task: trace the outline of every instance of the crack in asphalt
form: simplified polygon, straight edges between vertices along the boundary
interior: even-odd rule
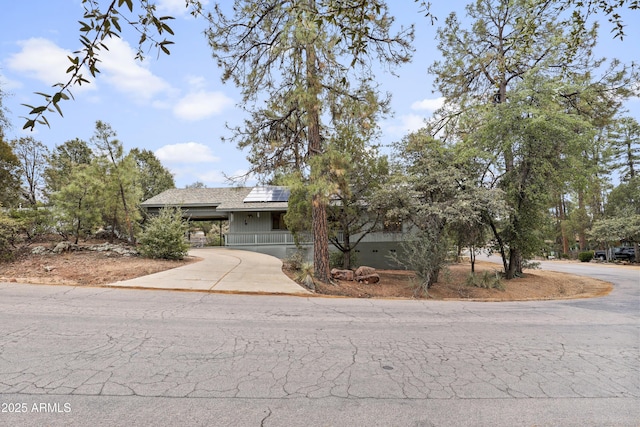
[[[0,394],[163,397],[182,398],[320,399],[324,398],[425,400],[432,399],[640,398],[640,357],[637,320],[630,321],[627,314],[614,314],[593,326],[584,318],[573,319],[578,309],[560,314],[561,304],[512,304],[499,318],[494,305],[465,303],[453,310],[442,305],[412,304],[394,306],[388,302],[357,302],[352,314],[347,303],[306,299],[264,298],[264,304],[248,310],[231,298],[180,295],[180,300],[140,306],[123,300],[120,317],[108,317],[108,311],[119,308],[109,302],[110,295],[122,295],[112,290],[101,292],[60,292],[32,301],[16,300],[0,301]],[[273,414],[270,406],[261,424],[265,425]],[[41,311],[33,310],[35,304],[45,304]],[[407,313],[398,307],[410,307]],[[231,300],[237,305],[225,306]]]

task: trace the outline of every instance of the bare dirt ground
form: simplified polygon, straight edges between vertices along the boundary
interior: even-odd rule
[[[177,267],[200,260],[194,257],[189,257],[182,261],[155,260],[134,256],[123,256],[109,252],[72,251],[59,254],[34,255],[26,252],[10,263],[0,263],[0,281],[25,283],[75,285],[104,285]],[[502,281],[506,290],[476,288],[464,284],[471,268],[468,263],[451,265],[449,274],[441,273],[440,281],[431,288],[426,298],[439,300],[461,299],[468,300],[503,301],[578,298],[586,298],[606,295],[613,289],[611,284],[594,279],[553,272],[536,270],[527,272],[525,277],[509,281]],[[317,294],[362,298],[425,298],[415,290],[413,273],[408,271],[390,270],[377,270],[382,280],[375,284],[362,284],[355,282],[337,281],[333,284],[316,283]],[[476,270],[480,275],[482,271],[494,272],[497,265],[484,262],[476,262]],[[284,270],[292,279],[296,276],[293,272]]]
[[[102,285],[130,279],[178,267],[199,260],[195,257],[188,257],[181,261],[174,261],[155,259],[148,259],[137,256],[123,256],[109,252],[105,253],[100,252],[76,251],[57,254],[48,254],[38,255],[26,254],[9,263],[0,263],[0,281],[9,282],[44,284],[87,285]]]
[[[466,280],[470,272],[470,263],[450,265],[449,274],[441,273],[438,281],[429,289],[426,298],[436,300],[462,300],[507,301],[538,300],[578,298],[589,298],[607,295],[614,288],[611,284],[600,280],[550,271],[534,270],[526,271],[525,277],[508,281],[501,280],[505,290],[480,288],[466,285]],[[381,281],[375,284],[363,284],[351,281],[337,281],[333,284],[316,283],[316,292],[321,294],[362,298],[425,298],[425,296],[416,291],[414,276],[413,272],[397,270],[377,270],[376,273],[380,275]],[[484,271],[495,272],[497,265],[486,262],[476,262],[476,274],[480,274]],[[295,278],[292,272],[286,272],[290,277]]]

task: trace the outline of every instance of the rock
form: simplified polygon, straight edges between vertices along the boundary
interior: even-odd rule
[[[50,272],[54,270],[55,268],[56,267],[48,266],[42,266],[42,267],[46,272]]]
[[[348,281],[353,281],[354,279],[354,273],[352,270],[348,270],[332,269],[331,272],[331,277],[334,279]]]
[[[137,251],[134,249],[130,249],[125,247],[119,246],[116,247],[112,249],[112,251],[120,255],[127,256],[133,255],[137,255]]]
[[[112,245],[108,243],[104,243],[102,244],[92,245],[86,248],[91,251],[95,251],[100,252],[109,251],[113,245]]]
[[[365,275],[356,277],[356,280],[361,283],[370,284],[378,283],[380,281],[380,277],[379,275],[374,273],[374,274]]]
[[[53,253],[57,253],[58,254],[64,252],[75,250],[77,249],[77,245],[71,243],[67,241],[63,241],[63,242],[58,243],[52,251]]]
[[[89,246],[85,249],[92,251],[103,252],[107,252],[108,255],[111,252],[120,255],[125,256],[129,256],[138,255],[138,251],[134,249],[119,245],[108,243],[101,244]]]
[[[360,266],[355,272],[355,276],[357,277],[362,276],[366,276],[371,275],[375,273],[375,268],[364,266]]]
[[[46,247],[42,246],[37,246],[32,249],[31,253],[35,255],[40,255],[48,253],[49,251]]]

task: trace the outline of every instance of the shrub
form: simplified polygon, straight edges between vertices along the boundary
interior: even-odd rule
[[[295,271],[300,271],[305,261],[304,254],[300,251],[296,251],[284,261],[285,268]]]
[[[10,261],[14,256],[15,246],[18,240],[20,228],[19,223],[5,215],[0,210],[0,261]]]
[[[312,263],[303,263],[299,269],[296,274],[296,281],[300,283],[307,288],[311,290],[315,290],[315,285],[313,279],[314,271]]]
[[[344,266],[344,256],[343,252],[339,251],[330,251],[330,258],[329,262],[330,264],[330,268],[337,268],[342,269]],[[350,250],[350,264],[351,268],[355,268],[357,265],[357,255],[355,250]]]
[[[481,275],[477,275],[472,273],[468,276],[466,281],[466,285],[480,288],[491,289],[496,289],[504,291],[505,289],[500,276],[497,271],[492,272],[484,271]]]
[[[446,270],[448,265],[447,256],[447,246],[442,236],[431,228],[426,230],[422,230],[409,237],[401,244],[402,256],[400,256],[396,253],[390,253],[389,258],[398,265],[407,269],[415,271],[416,279],[412,282],[414,289],[414,295],[428,297],[428,290],[432,285],[438,281],[439,272]]]
[[[584,252],[580,252],[578,255],[578,259],[582,262],[590,262],[594,257],[594,252],[592,251],[586,251]]]
[[[151,258],[161,258],[175,260],[183,259],[187,254],[190,246],[185,237],[188,230],[188,222],[183,219],[181,209],[177,208],[168,207],[162,209],[158,216],[153,217],[149,220],[146,228],[139,238],[139,250],[142,255]]]
[[[206,237],[206,246],[223,246],[224,244],[224,240],[217,234],[208,234]]]
[[[38,208],[19,209],[15,209],[10,212],[10,217],[16,221],[21,226],[21,230],[26,236],[27,240],[32,240],[44,235],[51,233],[54,229],[53,225],[54,221],[50,209],[45,207],[36,207]]]

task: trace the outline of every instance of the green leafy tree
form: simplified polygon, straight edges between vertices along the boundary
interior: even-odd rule
[[[183,219],[183,214],[179,208],[167,207],[160,210],[159,214],[151,218],[148,222],[145,229],[141,234],[139,238],[139,250],[145,256],[152,258],[160,258],[176,260],[182,259],[187,255],[189,248],[189,244],[186,240],[186,235],[189,228],[188,222]]]
[[[328,207],[329,229],[329,240],[343,255],[342,268],[350,269],[354,250],[365,237],[372,232],[382,230],[384,216],[381,211],[370,208],[373,195],[376,190],[389,176],[388,158],[379,156],[374,148],[364,152],[347,152],[335,151],[334,164],[345,162],[344,174],[340,169],[329,169],[340,172],[336,175],[337,189],[333,200]]]
[[[263,181],[277,181],[278,178],[286,175],[299,173],[305,169],[308,164],[307,137],[304,112],[298,108],[296,103],[287,106],[286,96],[277,95],[269,100],[266,107],[250,112],[250,118],[245,120],[243,126],[233,127],[234,139],[237,143],[238,148],[249,151],[247,159],[252,165],[250,173]]]
[[[610,143],[612,148],[613,168],[619,171],[622,181],[632,180],[637,176],[640,169],[640,124],[633,117],[625,117],[616,121],[613,126],[613,130],[610,134]]]
[[[592,218],[601,217],[603,201],[602,195],[609,185],[610,180],[607,162],[611,152],[607,144],[611,127],[621,106],[621,101],[631,93],[628,77],[623,73],[613,73],[611,67],[600,80],[590,72],[580,73],[569,72],[558,82],[556,91],[561,95],[556,99],[567,112],[581,117],[592,125],[594,131],[584,134],[585,138],[592,138],[584,144],[568,146],[577,150],[560,153],[568,167],[560,171],[564,176],[562,180],[563,184],[558,186],[554,202],[558,232],[558,241],[562,248],[562,253],[568,253],[575,236],[577,235],[580,249],[585,251],[587,244],[586,232],[590,226]],[[600,61],[594,61],[594,66]]]
[[[42,142],[38,141],[31,137],[24,137],[10,141],[13,151],[20,161],[20,165],[21,175],[24,181],[22,192],[23,197],[30,206],[36,206],[41,197],[44,187],[44,171],[48,154],[48,149]]]
[[[202,181],[196,181],[196,182],[187,185],[184,187],[188,189],[207,188],[207,187]]]
[[[138,180],[136,184],[142,189],[141,201],[147,200],[156,195],[161,193],[165,190],[175,188],[175,184],[173,174],[166,168],[162,164],[151,150],[134,148],[128,154],[134,158],[138,171]]]
[[[438,281],[439,276],[442,269],[446,268],[447,262],[448,243],[445,235],[440,228],[440,224],[435,217],[431,217],[423,222],[424,228],[413,232],[407,235],[401,244],[401,254],[396,253],[391,255],[391,259],[404,268],[414,271],[416,275],[416,280],[414,283],[414,295],[427,297],[429,288]]]
[[[73,168],[66,184],[58,191],[52,194],[51,199],[53,205],[58,231],[65,239],[72,237],[77,245],[79,238],[92,234],[102,223],[102,213],[104,205],[105,187],[101,171],[96,163],[90,165],[80,164]]]
[[[468,172],[475,167],[471,157],[461,154],[453,147],[431,137],[426,129],[408,135],[397,146],[399,162],[395,177],[376,194],[377,206],[387,212],[388,218],[405,222],[410,235],[407,239],[409,243],[403,249],[414,254],[398,254],[396,258],[409,260],[413,265],[401,264],[407,267],[420,272],[425,281],[423,285],[428,288],[438,280],[440,270],[446,266],[446,253],[451,247],[451,238],[457,231],[479,229],[488,225],[487,217],[505,214],[502,191],[495,189],[488,189],[480,186],[478,177]],[[421,245],[429,248],[417,250]]]
[[[599,220],[595,221],[590,231],[590,236],[598,245],[607,247],[619,245],[621,243],[630,243],[634,245],[636,256],[636,262],[640,260],[638,256],[640,240],[640,177],[637,175],[625,182],[622,182],[610,192],[605,210],[606,216]]]
[[[72,176],[76,168],[82,165],[89,165],[94,157],[94,153],[85,141],[76,138],[72,140],[67,141],[60,145],[56,146],[50,155],[44,173],[46,193],[51,194],[59,191],[70,182]]]
[[[483,147],[492,147],[497,139],[509,146],[514,160],[510,168],[506,166],[504,158],[495,157],[489,166],[493,171],[493,175],[501,177],[495,184],[504,191],[510,214],[504,218],[492,217],[491,226],[498,249],[502,256],[507,279],[511,279],[522,272],[522,259],[530,259],[544,247],[544,236],[541,232],[545,225],[548,206],[551,206],[554,189],[563,187],[565,172],[570,164],[566,160],[566,154],[578,151],[575,147],[579,147],[589,142],[590,124],[577,115],[566,113],[561,105],[549,101],[554,85],[548,86],[534,78],[524,82],[511,92],[509,102],[498,105],[489,111],[482,131],[475,135],[476,143]]]
[[[600,81],[593,82],[585,77],[604,64],[594,59],[591,52],[597,36],[595,27],[587,31],[579,22],[563,20],[555,2],[546,2],[477,0],[467,7],[467,14],[473,23],[466,29],[453,13],[438,32],[439,47],[445,59],[434,63],[430,69],[436,76],[436,87],[448,99],[432,132],[441,131],[448,140],[463,140],[472,145],[478,144],[488,153],[493,152],[485,185],[500,187],[506,192],[511,210],[508,220],[493,221],[492,228],[508,279],[521,273],[523,259],[534,254],[541,241],[542,211],[552,204],[547,192],[552,181],[557,188],[564,188],[565,181],[561,179],[565,159],[578,151],[578,141],[585,142],[596,119],[604,120],[616,110],[616,97],[629,96],[633,91],[635,73],[613,61]],[[580,99],[596,99],[612,101],[605,114],[597,115],[585,107],[591,104]],[[475,126],[478,134],[468,133],[463,120],[469,115],[481,121]],[[582,43],[575,44],[576,36]]]
[[[350,269],[354,249],[369,233],[382,229],[384,214],[380,210],[372,209],[374,192],[389,178],[389,166],[387,157],[379,154],[378,147],[371,144],[378,136],[379,130],[377,123],[381,115],[387,112],[387,100],[380,100],[371,89],[364,87],[361,92],[363,101],[355,102],[348,97],[340,104],[334,104],[331,109],[335,124],[334,131],[329,139],[327,153],[327,165],[319,169],[330,171],[329,175],[335,186],[332,201],[328,206],[329,230],[330,241],[343,255],[343,268]]]
[[[388,14],[384,3],[376,1],[366,2],[338,2],[327,0],[257,2],[238,0],[234,4],[234,15],[228,16],[217,6],[209,17],[210,27],[206,32],[215,57],[223,70],[223,80],[232,80],[241,90],[245,102],[255,101],[262,97],[279,100],[282,107],[276,111],[260,111],[259,123],[273,123],[273,113],[285,114],[287,118],[274,123],[300,124],[300,129],[294,133],[303,137],[306,143],[304,150],[309,159],[307,165],[312,164],[311,158],[324,152],[322,113],[341,96],[351,95],[350,82],[365,80],[370,77],[369,56],[376,53],[387,65],[408,61],[412,28],[392,36],[390,30],[393,20]],[[319,281],[329,281],[328,233],[326,208],[330,191],[314,183],[314,189],[311,193],[312,227],[314,242],[314,272]],[[310,182],[316,182],[325,172],[314,170],[313,165],[308,176]]]
[[[335,104],[331,106],[334,125],[327,139],[325,151],[312,159],[312,169],[325,172],[311,182],[299,173],[294,173],[284,181],[292,190],[288,212],[285,218],[289,230],[305,235],[311,228],[311,209],[308,189],[311,184],[329,190],[331,202],[327,205],[329,242],[342,253],[342,268],[350,269],[354,249],[369,233],[381,229],[383,214],[376,209],[369,209],[374,191],[389,177],[389,167],[387,157],[379,155],[377,147],[370,144],[377,138],[379,130],[376,124],[378,117],[386,111],[386,102],[378,100],[373,91],[363,88],[363,98],[367,101],[344,99],[341,104]],[[298,166],[289,169],[285,162],[281,170],[295,170]]]
[[[8,216],[3,210],[0,203],[0,262],[13,259],[17,243],[19,239],[20,226],[18,222]]]
[[[135,184],[138,180],[138,172],[134,157],[130,155],[125,155],[122,143],[116,139],[116,134],[109,124],[97,121],[95,133],[91,140],[94,145],[97,156],[94,162],[96,166],[101,172],[105,186],[102,196],[104,201],[104,209],[103,216],[106,224],[110,225],[113,238],[117,230],[123,231],[131,242],[135,241],[135,228],[140,216],[139,204],[141,200],[141,188]]]
[[[2,135],[0,132],[0,204],[9,207],[17,204],[20,196],[20,161],[13,151],[12,146],[2,139]]]

